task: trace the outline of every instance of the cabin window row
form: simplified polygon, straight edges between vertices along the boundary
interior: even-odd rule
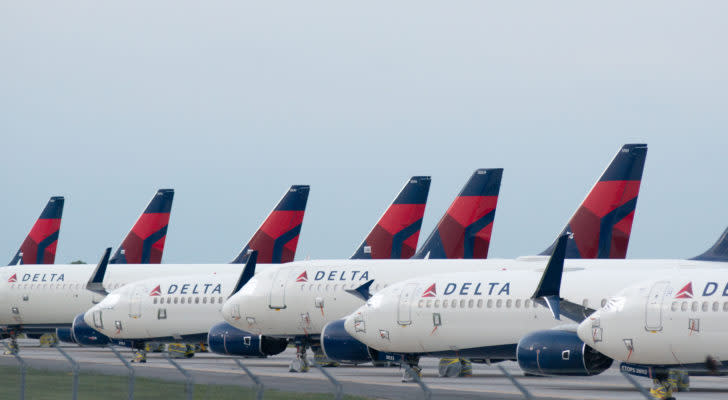
[[[531,299],[515,299],[499,299],[495,300],[491,299],[480,299],[476,300],[472,299],[454,299],[450,300],[430,299],[426,300],[421,298],[418,302],[418,308],[483,308],[485,305],[485,308],[530,308],[539,306]],[[583,307],[588,307],[589,301],[585,298],[582,303]],[[602,299],[601,303],[602,307],[606,304],[606,299]]]
[[[721,303],[717,301],[711,302],[705,301],[701,302],[695,301],[690,302],[688,301],[674,301],[671,305],[671,311],[675,312],[679,310],[679,311],[684,312],[688,311],[695,312],[701,311],[706,312],[710,311],[717,312],[722,310],[724,312],[728,312],[728,302],[724,302],[721,307]]]
[[[306,284],[301,285],[301,291],[305,291],[307,290],[311,292],[315,291],[318,292],[333,292],[337,290],[341,290],[354,289],[362,285],[363,283],[354,282],[350,284],[310,284],[306,285]],[[375,283],[370,287],[370,292],[375,292],[388,286],[387,284],[380,285]]]
[[[57,289],[80,290],[86,287],[86,283],[13,283],[10,285],[11,289]],[[121,283],[115,283],[104,287],[108,290],[114,290],[124,285]]]
[[[173,296],[168,297],[155,297],[153,300],[153,304],[217,304],[221,304],[225,301],[223,297],[205,296],[201,297],[197,296],[195,297]]]

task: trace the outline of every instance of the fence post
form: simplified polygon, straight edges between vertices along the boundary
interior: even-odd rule
[[[432,393],[428,386],[423,382],[418,373],[405,362],[402,362],[401,365],[413,378],[423,391],[424,395],[424,399],[427,400],[431,399]]]
[[[261,380],[257,376],[253,374],[251,370],[244,365],[239,359],[233,359],[239,367],[252,379],[255,384],[257,389],[256,394],[256,400],[262,400],[263,398],[264,390],[264,386]]]
[[[327,371],[315,361],[311,364],[318,369],[334,386],[334,392],[335,400],[341,400],[343,393],[343,387],[341,383],[337,380]]]
[[[514,378],[503,366],[499,365],[497,366],[501,371],[512,383],[523,395],[525,399],[530,400],[534,399],[533,398],[529,391]]]
[[[169,354],[169,353],[165,352],[164,354],[170,364],[171,364],[183,374],[186,380],[185,385],[185,389],[188,400],[192,400],[193,396],[193,380],[192,375],[187,372],[182,366],[173,360]]]
[[[6,342],[1,342],[2,344],[7,350],[9,354],[13,355],[18,362],[20,366],[20,389],[19,400],[25,400],[25,391],[26,375],[27,365],[25,362],[18,354],[17,348],[13,350]]]
[[[648,400],[654,400],[654,399],[646,389],[641,385],[639,383],[636,379],[629,374],[623,371],[620,371],[621,373],[625,378],[627,380],[636,388],[637,388],[640,393]]]
[[[134,369],[131,365],[113,346],[113,344],[109,344],[110,349],[116,356],[116,357],[120,359],[124,365],[129,371],[129,375],[128,400],[134,400],[135,373]]]
[[[73,378],[72,393],[72,399],[77,400],[78,396],[79,373],[80,367],[78,363],[72,358],[71,358],[69,354],[59,347],[58,343],[52,345],[68,360],[72,367]]]

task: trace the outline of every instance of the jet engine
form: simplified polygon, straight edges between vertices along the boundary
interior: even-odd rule
[[[263,357],[275,355],[284,351],[288,344],[287,339],[277,338],[255,334],[240,330],[227,323],[223,322],[215,325],[208,331],[208,342],[209,350],[218,354],[257,357]]]
[[[77,344],[91,346],[104,346],[110,343],[110,339],[106,336],[95,330],[84,321],[84,314],[80,314],[75,317],[71,329],[72,337]]]
[[[581,341],[575,332],[559,330],[545,330],[531,333],[523,337],[519,342],[517,348],[517,360],[520,367],[524,372],[539,375],[554,375],[587,376],[600,374],[609,368],[614,360],[598,352]]]
[[[73,335],[72,328],[56,328],[56,335],[61,342],[70,343],[76,344],[77,343],[74,338]]]
[[[345,319],[329,322],[323,329],[320,340],[322,349],[327,358],[334,361],[349,363],[363,363],[373,361],[372,352],[376,352],[347,333],[344,327]]]

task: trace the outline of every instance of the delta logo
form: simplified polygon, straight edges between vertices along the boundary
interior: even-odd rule
[[[158,285],[150,292],[150,296],[161,296],[161,289],[160,285]]]
[[[13,274],[8,280],[8,282],[15,283],[13,282],[17,282],[17,274]]]
[[[678,291],[675,297],[675,298],[680,299],[692,299],[693,295],[692,282],[687,283],[683,288]]]
[[[299,275],[296,279],[296,282],[308,282],[307,271],[305,271]]]
[[[436,297],[436,285],[434,282],[430,287],[425,290],[422,296],[423,298],[428,297]]]

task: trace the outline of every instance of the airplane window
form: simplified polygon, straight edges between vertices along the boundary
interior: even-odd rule
[[[34,285],[34,284],[31,283],[30,285],[30,289],[33,289]]]
[[[488,299],[487,302],[487,308],[492,308],[493,304],[493,300],[492,299]]]
[[[418,304],[418,308],[422,308],[423,306],[424,301],[423,300],[419,300]]]
[[[318,284],[317,288],[317,292],[318,291],[320,292],[322,288],[322,285],[320,284]]]
[[[427,300],[426,304],[426,308],[431,308],[432,304],[432,300]]]
[[[207,304],[207,297],[203,297],[202,300],[203,304]]]
[[[210,299],[210,304],[214,304],[215,303],[215,299],[216,298],[212,297]]]
[[[451,303],[451,308],[457,308],[457,300],[452,300]]]
[[[509,308],[511,308],[512,303],[512,299],[507,299],[506,303],[506,307]]]
[[[522,307],[521,306],[521,299],[517,299],[515,303],[515,307],[518,308]]]
[[[724,302],[723,307],[723,311],[726,312],[728,311],[728,302]]]
[[[601,307],[604,307],[606,305],[607,301],[607,299],[602,299],[601,302]]]
[[[483,300],[481,299],[479,299],[477,303],[477,307],[480,308],[482,308],[483,304]]]
[[[464,299],[463,299],[461,300],[460,301],[460,308],[465,308],[465,303],[466,303]]]
[[[448,302],[447,300],[443,300],[442,305],[443,308],[447,308],[448,306]]]
[[[333,289],[331,289],[335,292],[337,288],[337,286],[339,285],[335,284],[333,285]]]
[[[176,297],[174,297],[174,299],[173,303],[176,304],[178,303],[178,298]]]
[[[157,304],[158,300],[156,297],[153,299],[153,304]]]
[[[471,298],[468,302],[468,308],[473,308],[474,304],[474,300],[472,299]]]
[[[305,285],[301,285],[301,291],[304,291],[305,289]]]
[[[180,299],[180,304],[185,304],[185,299],[186,298],[182,297]]]
[[[325,289],[327,292],[331,289],[330,288],[329,284],[326,284]]]
[[[685,301],[683,301],[680,308],[682,312],[687,311],[688,307],[688,303]]]
[[[671,311],[677,311],[678,309],[678,302],[672,302],[671,307]]]
[[[696,301],[694,301],[691,306],[691,309],[693,312],[698,311],[699,303]]]
[[[171,303],[171,298],[167,298],[166,303],[169,304]]]
[[[434,305],[435,308],[439,308],[440,304],[440,300],[435,300]],[[728,302],[726,303],[727,305],[728,303]]]
[[[501,308],[502,304],[502,299],[498,299],[496,302],[496,306],[497,308]]]
[[[712,307],[712,311],[716,312],[719,311],[719,301],[718,303],[717,301],[713,303]]]
[[[219,297],[218,299],[218,303],[221,304],[224,302],[223,297]]]
[[[195,297],[195,304],[199,304],[200,300],[200,299],[199,297]]]
[[[704,312],[708,311],[709,307],[709,306],[708,302],[704,301],[702,304],[701,310]]]
[[[192,297],[188,297],[188,304],[192,304],[193,300],[193,299]]]

